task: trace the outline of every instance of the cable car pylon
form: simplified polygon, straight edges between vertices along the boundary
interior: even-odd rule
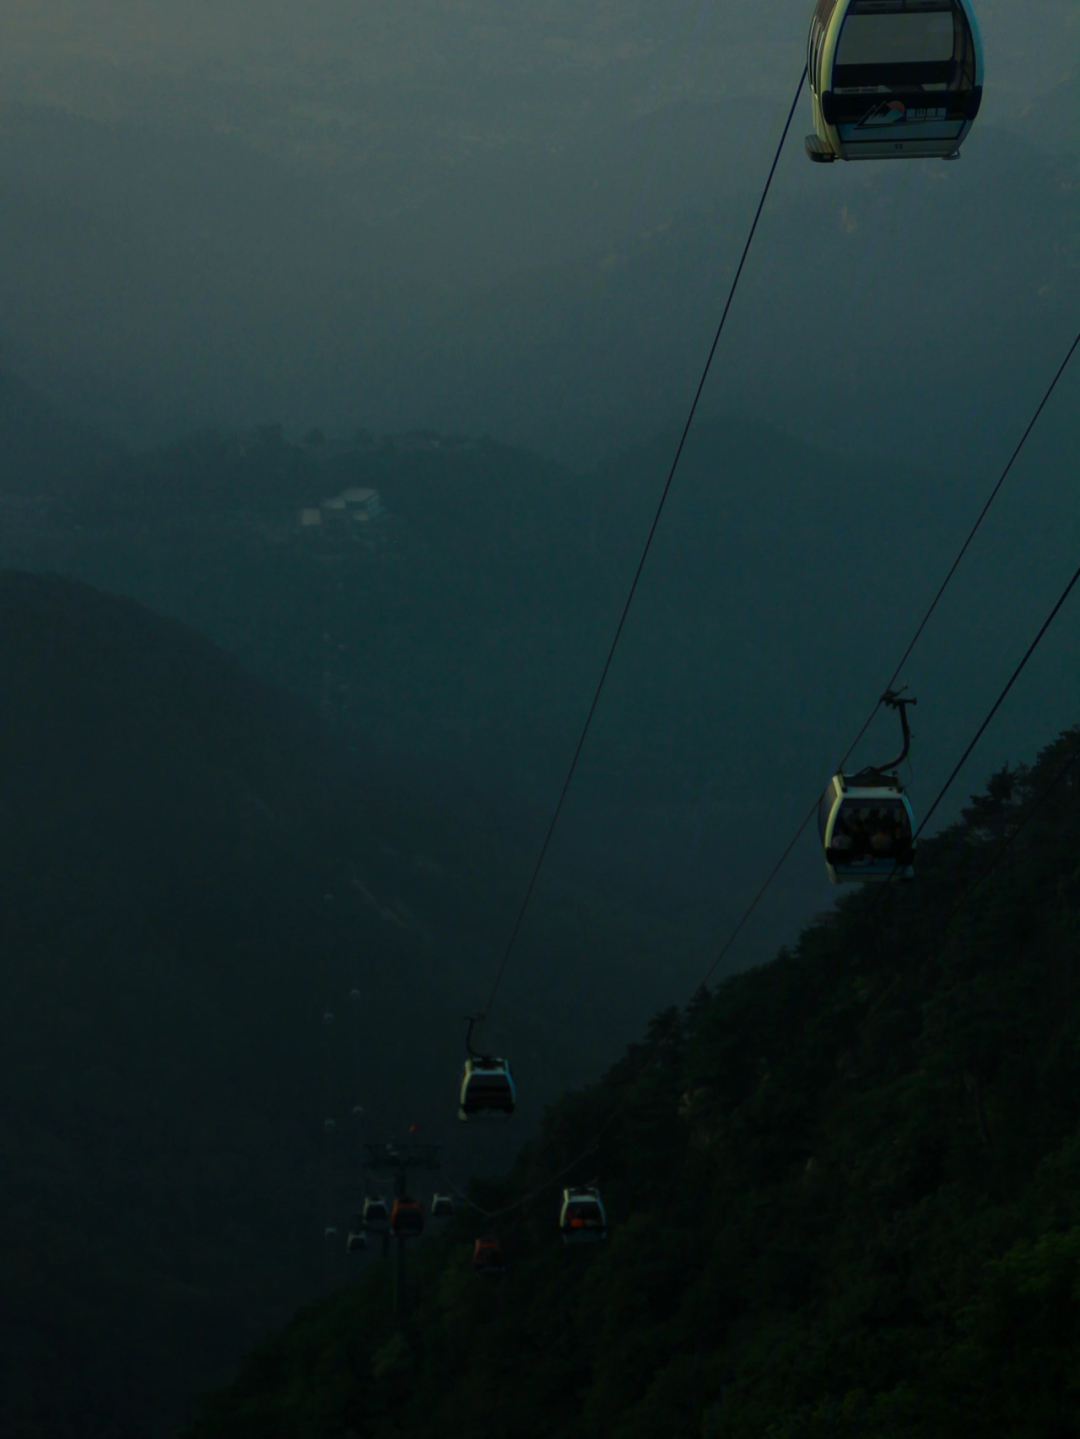
[[[440,1145],[433,1143],[423,1143],[413,1140],[406,1147],[387,1142],[366,1144],[367,1157],[366,1168],[374,1172],[391,1172],[394,1178],[394,1200],[388,1214],[385,1200],[380,1198],[380,1222],[389,1222],[388,1237],[396,1242],[394,1306],[399,1323],[406,1319],[408,1295],[406,1279],[406,1247],[408,1240],[421,1236],[424,1226],[423,1207],[410,1192],[408,1178],[410,1169],[437,1170],[441,1168]],[[364,1223],[374,1222],[368,1216],[370,1201],[365,1203]]]

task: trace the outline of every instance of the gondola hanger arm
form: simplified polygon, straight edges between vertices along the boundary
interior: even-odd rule
[[[482,1024],[484,1017],[483,1013],[478,1014],[465,1017],[467,1022],[466,1047],[469,1056],[474,1059],[481,1059],[485,1057],[473,1048],[472,1039],[475,1026]]]
[[[880,772],[896,770],[908,756],[911,742],[911,733],[906,711],[908,706],[917,704],[917,698],[903,696],[907,686],[898,691],[887,689],[880,701],[889,708],[898,710],[902,726],[903,746],[901,753],[894,759],[880,766],[874,766]]]

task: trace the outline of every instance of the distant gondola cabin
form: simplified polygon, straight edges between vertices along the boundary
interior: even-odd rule
[[[805,139],[808,157],[816,162],[916,158],[956,159],[980,109],[983,91],[983,54],[979,29],[970,0],[818,0],[812,17],[808,48],[808,67],[815,133]]]
[[[501,1058],[473,1056],[466,1060],[461,1076],[458,1116],[460,1120],[506,1120],[513,1115],[516,1099],[516,1092],[508,1061]]]
[[[505,1271],[505,1264],[501,1244],[497,1237],[480,1237],[475,1242],[473,1252],[473,1271],[481,1275],[502,1275]]]
[[[360,1213],[351,1218],[348,1232],[346,1248],[349,1253],[364,1252],[368,1246],[367,1235],[363,1226],[363,1217]]]
[[[390,1230],[392,1235],[398,1238],[418,1237],[423,1233],[424,1219],[423,1207],[419,1201],[409,1196],[402,1196],[394,1200],[390,1218]]]
[[[559,1222],[560,1231],[565,1244],[596,1242],[607,1238],[606,1214],[598,1189],[594,1187],[564,1189]]]
[[[389,1210],[386,1200],[381,1196],[369,1196],[364,1201],[362,1217],[365,1225],[386,1223],[389,1217]]]

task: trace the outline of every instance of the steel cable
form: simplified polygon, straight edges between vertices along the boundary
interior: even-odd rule
[[[903,668],[923,633],[961,562],[1013,468],[1080,343],[1080,333],[1078,333],[1048,387],[971,529],[885,687],[885,691],[892,690]],[[732,947],[801,837],[816,810],[818,802],[816,798],[778,860],[718,952],[699,989],[707,984]],[[882,703],[879,698],[838,763],[837,768],[840,772],[871,725]],[[940,801],[940,795],[920,828],[920,832]]]
[[[493,1004],[525,917],[559,819],[633,602],[717,349],[724,330],[806,79],[805,67],[799,81],[718,325],[664,485],[615,632],[546,833],[485,1006],[478,1016],[478,1025],[486,1018]]]
[[[1080,579],[1079,566],[1067,584],[1012,674],[938,793],[914,835],[916,840],[922,833]],[[1052,381],[1009,461],[893,674],[887,688],[891,688],[914,647],[1015,462],[1080,342],[1079,333]],[[713,974],[732,946],[801,836],[817,807],[816,799],[787,846],[722,947],[695,991],[690,1005],[703,994]],[[517,1208],[556,1183],[592,1152],[602,1136],[629,1104],[629,1085],[627,1092],[584,1149],[560,1171],[511,1203],[490,1213],[463,1195],[464,1200],[487,1218],[494,1219]],[[984,881],[1028,821],[1073,763],[1071,758],[1000,850],[980,884]],[[879,700],[840,762],[841,768],[865,732],[881,704]],[[869,913],[874,914],[892,879],[880,888],[877,901]],[[655,1041],[658,1049],[670,1035],[672,1026]],[[686,1013],[679,1010],[678,1020]]]
[[[918,838],[957,777],[960,771],[1044,637],[1080,578],[1080,566],[1071,578],[1011,676],[940,790],[915,833],[914,838]]]

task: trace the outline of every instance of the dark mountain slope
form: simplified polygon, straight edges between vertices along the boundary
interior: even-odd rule
[[[6,1434],[167,1434],[184,1410],[194,1375],[220,1369],[245,1330],[255,1336],[275,1308],[316,1288],[320,1274],[299,1238],[313,1223],[313,1030],[295,1017],[315,1004],[309,969],[325,869],[323,755],[316,727],[294,704],[244,676],[237,665],[200,637],[137,606],[64,581],[5,573],[0,578],[3,768],[0,777],[3,985],[0,1079],[3,1101],[0,1263],[4,1270],[2,1421]],[[327,837],[341,839],[349,830],[334,813]]]
[[[360,1193],[356,1104],[367,1136],[394,1135],[415,1120],[434,1141],[450,1134],[464,1012],[493,966],[477,932],[509,921],[509,898],[521,895],[527,861],[474,805],[431,798],[418,775],[411,790],[354,756],[336,720],[245,674],[236,661],[197,634],[136,604],[57,577],[0,572],[0,956],[0,1326],[11,1339],[0,1352],[0,1427],[6,1435],[122,1439],[174,1432],[198,1391],[345,1264],[342,1246],[323,1246],[323,1224],[344,1224]],[[613,1028],[656,1001],[658,962],[671,937],[566,895],[550,903],[533,941],[562,964],[524,969],[524,994],[502,1007],[527,1091],[520,1118],[526,1127],[555,1088],[551,1070],[586,1075],[592,1064],[554,1022],[569,1002],[610,1054]],[[621,958],[627,983],[616,1003],[572,980],[583,953]],[[324,1119],[337,1122],[326,1170]]]
[[[768,966],[730,980],[677,1019],[672,1011],[598,1085],[560,1101],[504,1183],[474,1189],[475,1200],[492,1210],[528,1190],[535,1196],[499,1223],[511,1273],[495,1287],[470,1273],[470,1241],[489,1221],[470,1212],[414,1266],[413,1318],[395,1335],[385,1275],[306,1311],[250,1359],[238,1383],[210,1399],[192,1437],[487,1434],[568,1438],[599,1433],[622,1439],[674,1436],[1066,1436],[1080,1423],[1080,1023],[1076,861],[1080,829],[1080,731],[1051,745],[1031,768],[1000,772],[955,825],[922,847],[919,880],[903,890],[855,893]],[[612,1228],[610,1242],[590,1252],[563,1252],[555,1228],[560,1172],[602,1184]]]

